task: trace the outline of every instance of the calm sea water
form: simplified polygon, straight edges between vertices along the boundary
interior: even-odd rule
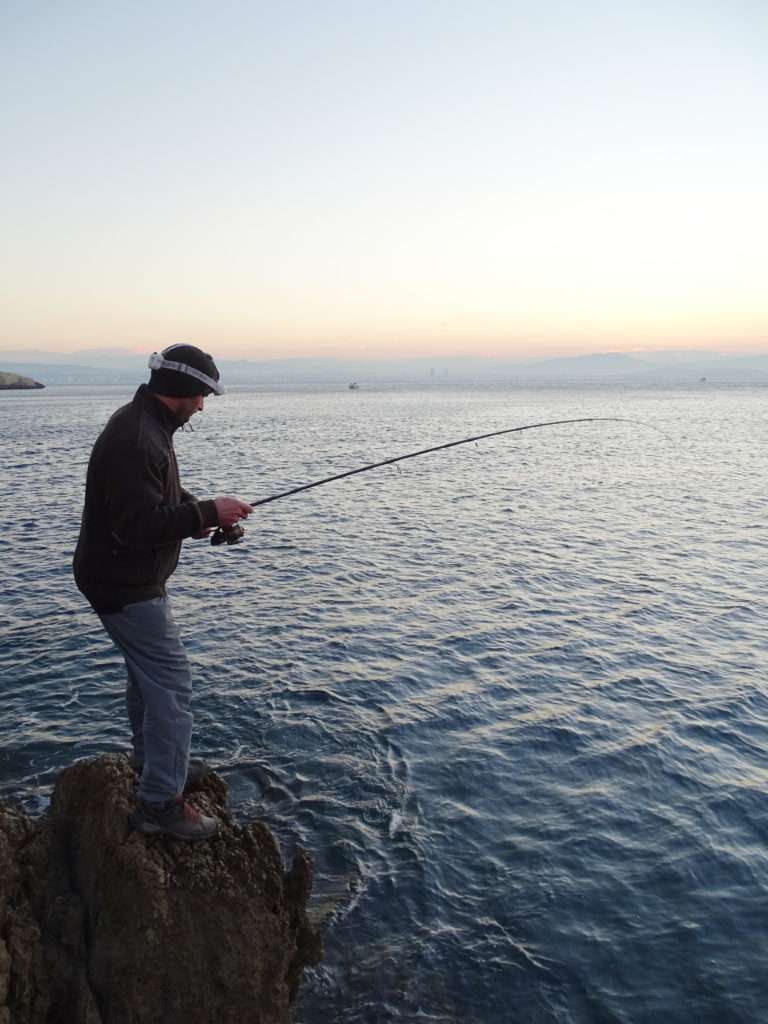
[[[326,961],[307,976],[296,1012],[297,1024],[619,1022],[758,1022],[768,1020],[768,692],[764,627],[768,610],[768,392],[761,388],[700,386],[685,388],[504,388],[236,393],[215,401],[176,445],[186,487],[203,496],[234,492],[250,500],[344,469],[444,441],[533,421],[593,415],[633,417],[663,428],[674,440],[628,424],[591,424],[534,431],[418,459],[275,503],[251,516],[246,545],[224,550],[188,542],[171,590],[196,670],[196,750],[222,767],[237,814],[265,819],[287,850],[302,843],[317,859],[314,914],[324,922]],[[42,811],[58,771],[77,757],[126,747],[122,665],[72,583],[70,573],[89,447],[110,413],[132,395],[128,389],[53,389],[0,395],[2,438],[0,794]]]

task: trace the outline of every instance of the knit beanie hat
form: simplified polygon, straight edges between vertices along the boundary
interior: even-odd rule
[[[168,347],[160,354],[154,353],[150,356],[148,365],[152,371],[148,387],[153,393],[170,397],[193,397],[201,395],[206,396],[212,393],[219,395],[224,393],[224,387],[218,383],[220,375],[211,355],[192,345],[179,344]]]

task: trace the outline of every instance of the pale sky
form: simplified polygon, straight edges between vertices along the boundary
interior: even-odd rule
[[[684,347],[768,351],[768,130],[768,6],[763,0],[552,2],[314,0],[127,3],[6,0],[0,6],[0,86],[5,154],[0,167],[0,350],[126,346],[142,352],[180,341],[198,344],[222,357],[444,354],[530,355]]]

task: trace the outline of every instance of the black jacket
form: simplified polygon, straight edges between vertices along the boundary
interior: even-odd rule
[[[173,443],[173,433],[181,424],[171,411],[144,385],[140,386],[131,402],[114,413],[94,445],[87,470],[85,504],[73,566],[76,584],[100,615],[118,611],[126,605],[165,594],[165,582],[177,566],[182,540],[218,523],[215,501],[198,501],[181,487]]]

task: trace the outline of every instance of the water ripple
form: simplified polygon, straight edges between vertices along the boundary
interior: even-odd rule
[[[768,891],[768,691],[766,687],[766,422],[760,388],[652,390],[551,388],[366,392],[237,393],[209,405],[197,431],[177,438],[186,485],[201,494],[235,492],[254,499],[367,461],[520,422],[584,415],[628,415],[656,423],[678,439],[675,445],[618,425],[525,433],[355,478],[258,510],[248,524],[248,544],[227,551],[188,543],[174,585],[174,600],[196,671],[196,748],[222,767],[237,814],[265,819],[289,851],[300,842],[315,852],[318,871],[312,913],[324,926],[327,960],[308,974],[296,1013],[297,1024],[618,1022],[758,1022],[765,1019],[765,902]],[[7,442],[0,549],[5,583],[0,600],[0,794],[43,811],[56,773],[73,758],[126,747],[122,666],[69,580],[88,451],[99,428],[128,391],[52,388],[41,394],[0,394],[0,417]]]

